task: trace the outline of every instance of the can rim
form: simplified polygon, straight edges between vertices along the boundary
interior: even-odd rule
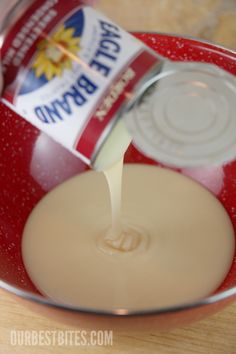
[[[160,100],[158,104],[159,109],[158,114],[159,123],[157,125],[153,106],[158,94],[163,96],[163,91],[165,100],[167,96],[171,96],[178,92],[175,85],[180,83],[185,85],[190,90],[195,89],[195,81],[200,74],[203,78],[198,80],[204,85],[204,99],[210,95],[212,95],[211,86],[208,87],[209,82],[213,85],[214,95],[223,95],[223,89],[217,90],[220,82],[224,83],[228,90],[224,95],[224,99],[232,105],[232,112],[234,112],[235,99],[234,101],[236,80],[235,76],[220,68],[217,65],[204,62],[178,61],[172,61],[166,60],[163,65],[163,70],[152,77],[139,89],[128,107],[128,114],[124,116],[124,120],[126,127],[133,139],[133,143],[139,151],[143,152],[146,156],[172,167],[176,168],[197,167],[212,164],[217,165],[230,162],[235,158],[236,145],[228,145],[232,135],[234,140],[233,129],[224,127],[222,131],[217,131],[217,135],[212,137],[212,129],[217,129],[217,118],[219,118],[215,112],[208,112],[215,116],[208,119],[215,121],[216,128],[212,123],[207,127],[202,128],[200,123],[200,131],[198,125],[190,132],[185,126],[187,122],[182,119],[180,126],[175,126],[173,122],[168,120],[178,117],[178,116],[178,108],[175,103],[174,117],[169,118],[166,112],[166,101],[163,107]],[[173,81],[166,86],[162,92],[156,88],[163,82],[174,77],[179,74],[177,81]],[[196,107],[189,107],[193,104],[192,100],[188,108],[188,115],[195,117]],[[219,149],[219,135],[223,136],[224,148]],[[150,115],[149,124],[145,123],[144,115]],[[186,78],[186,74],[190,75],[190,81]],[[188,100],[185,93],[185,105]],[[154,93],[156,93],[155,99],[152,99]],[[227,125],[233,120],[227,120]],[[196,150],[197,142],[200,148]],[[209,139],[210,147],[206,144]],[[185,79],[181,78],[185,73]],[[170,101],[170,97],[168,97],[167,103]],[[182,118],[182,110],[179,114]],[[214,99],[209,96],[210,101]],[[222,123],[222,116],[219,121]],[[192,139],[196,140],[192,144]],[[198,75],[196,78],[196,71]],[[197,92],[196,96],[199,97]]]

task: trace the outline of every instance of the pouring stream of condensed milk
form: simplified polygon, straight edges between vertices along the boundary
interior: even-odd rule
[[[103,170],[107,181],[110,194],[111,206],[111,212],[112,218],[111,229],[108,234],[110,235],[110,238],[116,240],[120,238],[123,232],[121,214],[121,198],[122,182],[123,162],[123,158],[107,170]]]
[[[123,220],[121,211],[122,209],[122,185],[123,163],[123,158],[116,163],[110,168],[103,171],[104,175],[105,175],[109,191],[111,212],[111,225],[108,229],[106,235],[100,239],[100,247],[103,248],[105,247],[107,251],[114,252],[129,252],[137,248],[144,239],[145,235],[142,235],[141,230],[137,231],[137,225],[135,229],[129,225],[128,226],[127,220]]]

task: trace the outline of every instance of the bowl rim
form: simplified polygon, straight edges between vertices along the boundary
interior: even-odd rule
[[[145,34],[156,35],[166,37],[171,37],[182,40],[181,39],[194,41],[200,43],[207,44],[215,48],[223,50],[232,54],[236,56],[236,48],[235,50],[231,48],[225,47],[224,45],[217,43],[212,42],[212,41],[194,36],[188,35],[183,35],[173,32],[168,32],[148,31],[140,31],[136,30],[138,31],[132,31],[129,33],[136,34],[141,34],[139,35]]]
[[[175,313],[198,308],[217,303],[235,296],[236,298],[236,286],[231,288],[195,301],[172,306],[149,308],[140,310],[136,309],[129,310],[127,309],[114,309],[106,310],[76,306],[60,303],[48,298],[46,298],[39,294],[24,290],[12,285],[7,282],[0,279],[0,288],[12,294],[20,297],[26,300],[32,301],[39,304],[76,313],[80,313],[101,316],[101,315],[109,317],[126,317],[154,315],[161,315],[171,313]],[[190,40],[199,43],[208,44],[214,48],[223,50],[236,56],[236,51],[232,49],[224,47],[223,45],[213,43],[210,41],[192,36],[170,33],[154,31],[132,31],[133,34],[146,34],[177,38],[185,40]]]
[[[41,305],[47,305],[47,306],[76,313],[81,313],[89,315],[93,315],[111,317],[131,317],[156,315],[160,315],[180,312],[210,305],[220,302],[231,297],[236,296],[236,286],[232,288],[196,301],[173,306],[149,308],[140,310],[141,309],[134,309],[130,310],[121,308],[119,309],[111,309],[109,310],[83,307],[60,303],[50,299],[46,298],[41,295],[37,295],[31,292],[23,290],[17,287],[11,285],[4,281],[0,280],[0,289],[6,290],[12,294],[20,297],[26,300],[32,301]]]

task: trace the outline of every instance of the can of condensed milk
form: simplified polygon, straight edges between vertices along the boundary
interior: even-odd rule
[[[162,57],[90,6],[89,1],[75,0],[70,1],[56,0],[2,0],[0,4],[0,38],[2,101],[29,122],[61,144],[93,168],[104,169],[118,160],[125,151],[132,139],[135,145],[147,155],[170,165],[186,166],[226,160],[235,157],[236,143],[232,132],[236,130],[236,120],[231,117],[231,113],[236,111],[235,100],[235,78],[222,70],[209,64],[197,63],[174,63]],[[205,145],[201,143],[203,137],[209,144]],[[216,155],[219,147],[223,154]]]

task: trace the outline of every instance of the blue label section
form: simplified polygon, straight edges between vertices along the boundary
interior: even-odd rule
[[[74,36],[77,37],[82,37],[84,27],[84,23],[85,19],[83,10],[79,10],[65,22],[65,27],[67,28],[71,28],[75,29]]]
[[[61,47],[75,55],[79,50],[79,40],[83,33],[85,18],[83,10],[79,10],[74,14],[50,36],[51,43],[47,40],[43,40],[39,42],[36,57],[31,69],[29,71],[20,90],[19,95],[24,95],[37,90],[45,85],[55,77],[61,76],[63,70],[70,69],[70,58],[66,58],[66,56],[60,49]],[[54,46],[51,44],[55,43]]]

